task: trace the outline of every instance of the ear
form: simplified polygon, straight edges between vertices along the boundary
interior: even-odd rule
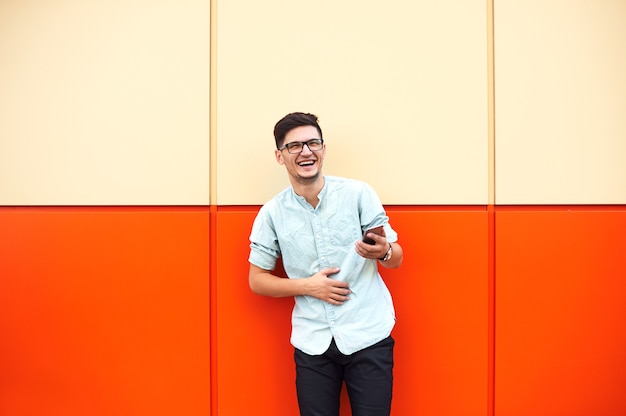
[[[284,161],[283,156],[281,151],[277,150],[275,150],[275,156],[277,161],[280,165],[284,165],[285,162]]]

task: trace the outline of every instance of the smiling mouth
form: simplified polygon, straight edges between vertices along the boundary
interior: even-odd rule
[[[315,162],[314,160],[306,160],[301,162],[300,163],[299,161],[298,166],[305,167],[312,166],[316,163]]]

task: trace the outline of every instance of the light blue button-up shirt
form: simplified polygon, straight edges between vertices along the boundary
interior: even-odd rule
[[[340,351],[348,355],[374,344],[390,335],[395,322],[395,313],[390,293],[378,272],[377,260],[363,258],[356,253],[354,245],[366,230],[383,224],[389,242],[397,242],[397,234],[390,226],[383,207],[375,191],[368,184],[355,180],[326,176],[324,187],[318,196],[319,204],[314,208],[290,187],[281,192],[263,206],[256,217],[250,236],[251,246],[249,262],[265,270],[274,270],[278,258],[282,256],[283,266],[290,279],[309,277],[325,268],[340,267],[340,272],[329,277],[348,282],[351,291],[349,300],[338,306],[333,305],[310,296],[296,296],[292,317],[291,344],[309,355],[318,355],[327,351],[333,336]]]

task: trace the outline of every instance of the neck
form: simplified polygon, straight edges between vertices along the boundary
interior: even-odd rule
[[[314,178],[305,179],[303,178],[299,178],[290,182],[292,182],[292,186],[296,194],[301,196],[305,198],[309,204],[311,204],[314,208],[318,205],[319,200],[318,196],[322,189],[325,183],[324,177],[320,174]]]

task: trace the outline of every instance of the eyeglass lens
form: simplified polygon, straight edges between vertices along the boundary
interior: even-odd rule
[[[320,139],[312,139],[305,142],[292,142],[285,145],[289,153],[295,154],[299,153],[303,151],[303,146],[306,144],[308,148],[312,151],[317,151],[322,149],[323,141]]]

